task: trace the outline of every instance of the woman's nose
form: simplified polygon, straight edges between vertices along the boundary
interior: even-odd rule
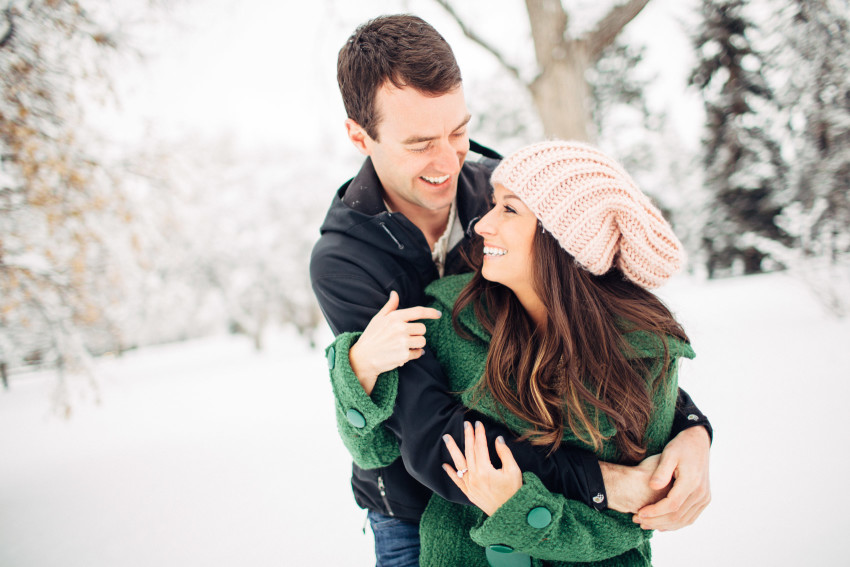
[[[491,209],[488,213],[483,216],[475,225],[474,229],[476,233],[482,236],[491,235],[493,234],[493,228],[491,220],[491,216],[494,210],[495,209]]]

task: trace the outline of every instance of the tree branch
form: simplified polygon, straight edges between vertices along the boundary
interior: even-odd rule
[[[628,0],[626,3],[613,7],[609,13],[599,21],[595,29],[586,35],[587,55],[591,62],[597,61],[605,48],[612,44],[617,36],[628,23],[637,16],[640,11],[648,4],[649,0]]]
[[[15,28],[14,23],[12,18],[11,7],[6,7],[2,12],[5,18],[8,23],[8,27],[2,37],[0,37],[0,49],[2,49],[11,39],[14,33]]]
[[[498,51],[482,38],[469,28],[466,24],[454,10],[448,0],[434,0],[442,7],[443,7],[459,26],[466,37],[483,48],[494,56],[500,64],[518,80],[525,84],[517,67],[510,64]]]

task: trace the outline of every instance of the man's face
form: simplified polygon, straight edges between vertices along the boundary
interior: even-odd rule
[[[387,83],[377,91],[376,105],[380,121],[377,128],[379,142],[366,136],[363,142],[366,154],[370,156],[378,176],[386,192],[385,197],[394,210],[408,213],[431,211],[435,212],[449,208],[457,192],[458,177],[469,147],[467,128],[470,116],[466,106],[462,86],[441,96],[428,96],[412,88],[407,87],[399,89]]]

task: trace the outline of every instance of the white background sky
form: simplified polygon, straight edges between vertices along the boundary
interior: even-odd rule
[[[162,22],[151,29],[138,42],[148,58],[139,66],[129,62],[119,75],[118,90],[123,102],[119,123],[129,134],[144,135],[148,129],[171,136],[192,132],[211,137],[232,136],[244,147],[277,147],[331,153],[349,150],[342,125],[345,115],[336,85],[336,52],[357,25],[379,14],[408,10],[430,21],[452,45],[468,85],[474,85],[476,77],[489,77],[497,66],[495,59],[465,38],[459,28],[433,0],[343,2],[339,0],[294,3],[282,2],[212,0],[204,3],[191,1],[166,11]],[[688,146],[697,146],[702,108],[695,92],[684,87],[693,57],[681,22],[693,19],[694,1],[653,0],[627,29],[628,37],[647,44],[645,72],[655,77],[647,93],[650,106],[667,110]],[[474,1],[458,3],[477,31],[531,76],[532,47],[523,3],[516,0]],[[574,10],[573,30],[588,26],[606,3],[572,2],[583,9]],[[467,88],[470,100],[479,94]]]

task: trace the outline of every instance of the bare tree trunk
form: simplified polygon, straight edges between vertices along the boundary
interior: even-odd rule
[[[521,82],[530,92],[547,137],[592,141],[595,130],[591,127],[590,104],[590,88],[585,77],[586,70],[596,64],[605,49],[612,44],[624,27],[648,4],[649,0],[628,0],[613,7],[597,24],[594,29],[577,38],[570,37],[568,31],[569,17],[560,0],[526,0],[526,4],[539,72],[536,78],[529,83],[522,81],[519,70],[508,62],[496,49],[473,31],[455,11],[448,0],[436,0],[456,21],[465,35],[495,56],[499,63]]]
[[[574,47],[567,57],[551,62],[537,79],[529,86],[535,107],[542,122],[546,137],[585,141],[592,141],[593,137],[590,127],[589,88],[584,78],[588,65],[584,50]]]
[[[588,63],[584,42],[570,39],[567,32],[568,16],[559,0],[525,0],[540,73],[528,87],[547,136],[588,141],[590,137],[587,129],[590,118],[587,101],[589,90],[584,76]]]

